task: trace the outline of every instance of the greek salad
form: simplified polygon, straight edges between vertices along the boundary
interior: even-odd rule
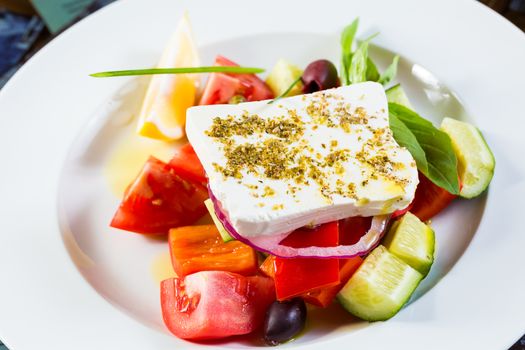
[[[367,52],[372,37],[357,41],[358,19],[342,30],[340,63],[318,58],[303,68],[281,58],[264,79],[256,75],[265,69],[237,65],[232,57],[217,56],[213,66],[201,66],[187,16],[183,17],[155,69],[102,72],[93,76],[152,75],[139,115],[137,134],[164,142],[186,140],[168,163],[151,156],[128,188],[110,224],[114,228],[141,234],[165,235],[176,277],[161,281],[159,288],[162,313],[166,327],[179,338],[191,340],[218,339],[261,331],[267,345],[277,345],[295,338],[304,327],[309,307],[324,308],[334,303],[355,316],[369,322],[387,320],[400,311],[433,264],[436,238],[430,220],[458,197],[468,199],[481,195],[489,186],[496,162],[480,131],[472,124],[446,117],[438,128],[415,111],[402,85],[394,83],[399,59],[396,55],[388,67],[381,72]],[[214,224],[196,225],[197,221],[209,214]],[[208,73],[204,87],[200,80]]]

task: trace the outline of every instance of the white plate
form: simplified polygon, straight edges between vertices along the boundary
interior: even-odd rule
[[[488,194],[474,201],[458,201],[435,221],[439,254],[431,275],[417,292],[421,296],[390,321],[370,325],[355,321],[339,310],[333,318],[318,310],[306,335],[284,347],[344,349],[348,347],[420,349],[466,348],[507,349],[525,330],[525,281],[522,253],[525,242],[520,219],[525,202],[524,162],[519,161],[525,142],[523,138],[523,82],[525,78],[525,36],[516,27],[476,2],[467,0],[338,2],[334,0],[319,2],[268,1],[258,2],[178,1],[119,1],[81,22],[52,42],[25,65],[0,93],[0,154],[4,163],[0,175],[0,226],[0,338],[13,350],[34,349],[40,347],[58,349],[150,349],[197,348],[201,346],[176,339],[165,332],[159,315],[157,282],[151,272],[152,262],[167,249],[163,242],[111,230],[106,226],[119,199],[112,195],[104,175],[104,164],[130,126],[124,122],[135,111],[146,80],[133,78],[99,80],[87,77],[88,73],[113,68],[152,66],[183,9],[189,10],[204,62],[210,63],[217,52],[249,65],[269,67],[281,56],[301,64],[323,56],[337,61],[337,42],[340,29],[357,15],[361,17],[361,35],[381,31],[372,54],[384,65],[393,50],[403,56],[400,79],[407,86],[420,113],[437,120],[446,115],[469,119],[482,129],[497,158],[497,171]],[[221,344],[230,347],[250,346],[246,341]],[[459,98],[442,88],[447,85]]]

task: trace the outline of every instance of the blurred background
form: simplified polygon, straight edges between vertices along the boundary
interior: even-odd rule
[[[0,89],[23,63],[55,36],[79,20],[116,0],[0,0]],[[479,0],[501,14],[525,31],[525,0]]]
[[[115,0],[0,0],[0,89],[23,63],[55,36],[79,20],[114,1]]]
[[[116,0],[0,0],[0,89],[18,69],[27,60],[50,40],[76,22],[110,3]],[[525,32],[525,0],[479,0],[484,4],[501,14]],[[509,349],[510,350],[525,350],[525,335]],[[8,349],[3,345],[0,338],[0,350]],[[51,345],[46,343],[46,348],[52,349]]]

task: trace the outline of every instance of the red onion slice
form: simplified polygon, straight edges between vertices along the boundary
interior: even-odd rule
[[[378,245],[387,228],[390,217],[390,215],[373,216],[371,226],[367,233],[362,236],[358,242],[352,245],[341,245],[334,247],[320,247],[314,246],[302,248],[295,248],[282,245],[280,242],[292,232],[284,233],[280,235],[250,237],[246,237],[237,232],[228,219],[221,207],[219,202],[209,189],[210,198],[213,202],[216,215],[230,235],[236,239],[258,250],[283,258],[295,258],[299,257],[306,258],[348,258],[365,255]]]

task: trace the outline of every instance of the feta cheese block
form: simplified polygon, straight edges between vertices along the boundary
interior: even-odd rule
[[[406,207],[413,200],[418,180],[416,164],[410,153],[396,143],[389,127],[387,100],[382,85],[371,81],[308,94],[269,101],[250,102],[233,105],[215,105],[190,107],[187,112],[186,133],[209,178],[209,186],[234,229],[244,237],[283,234],[303,226],[319,224],[353,216],[371,216],[390,213]]]

